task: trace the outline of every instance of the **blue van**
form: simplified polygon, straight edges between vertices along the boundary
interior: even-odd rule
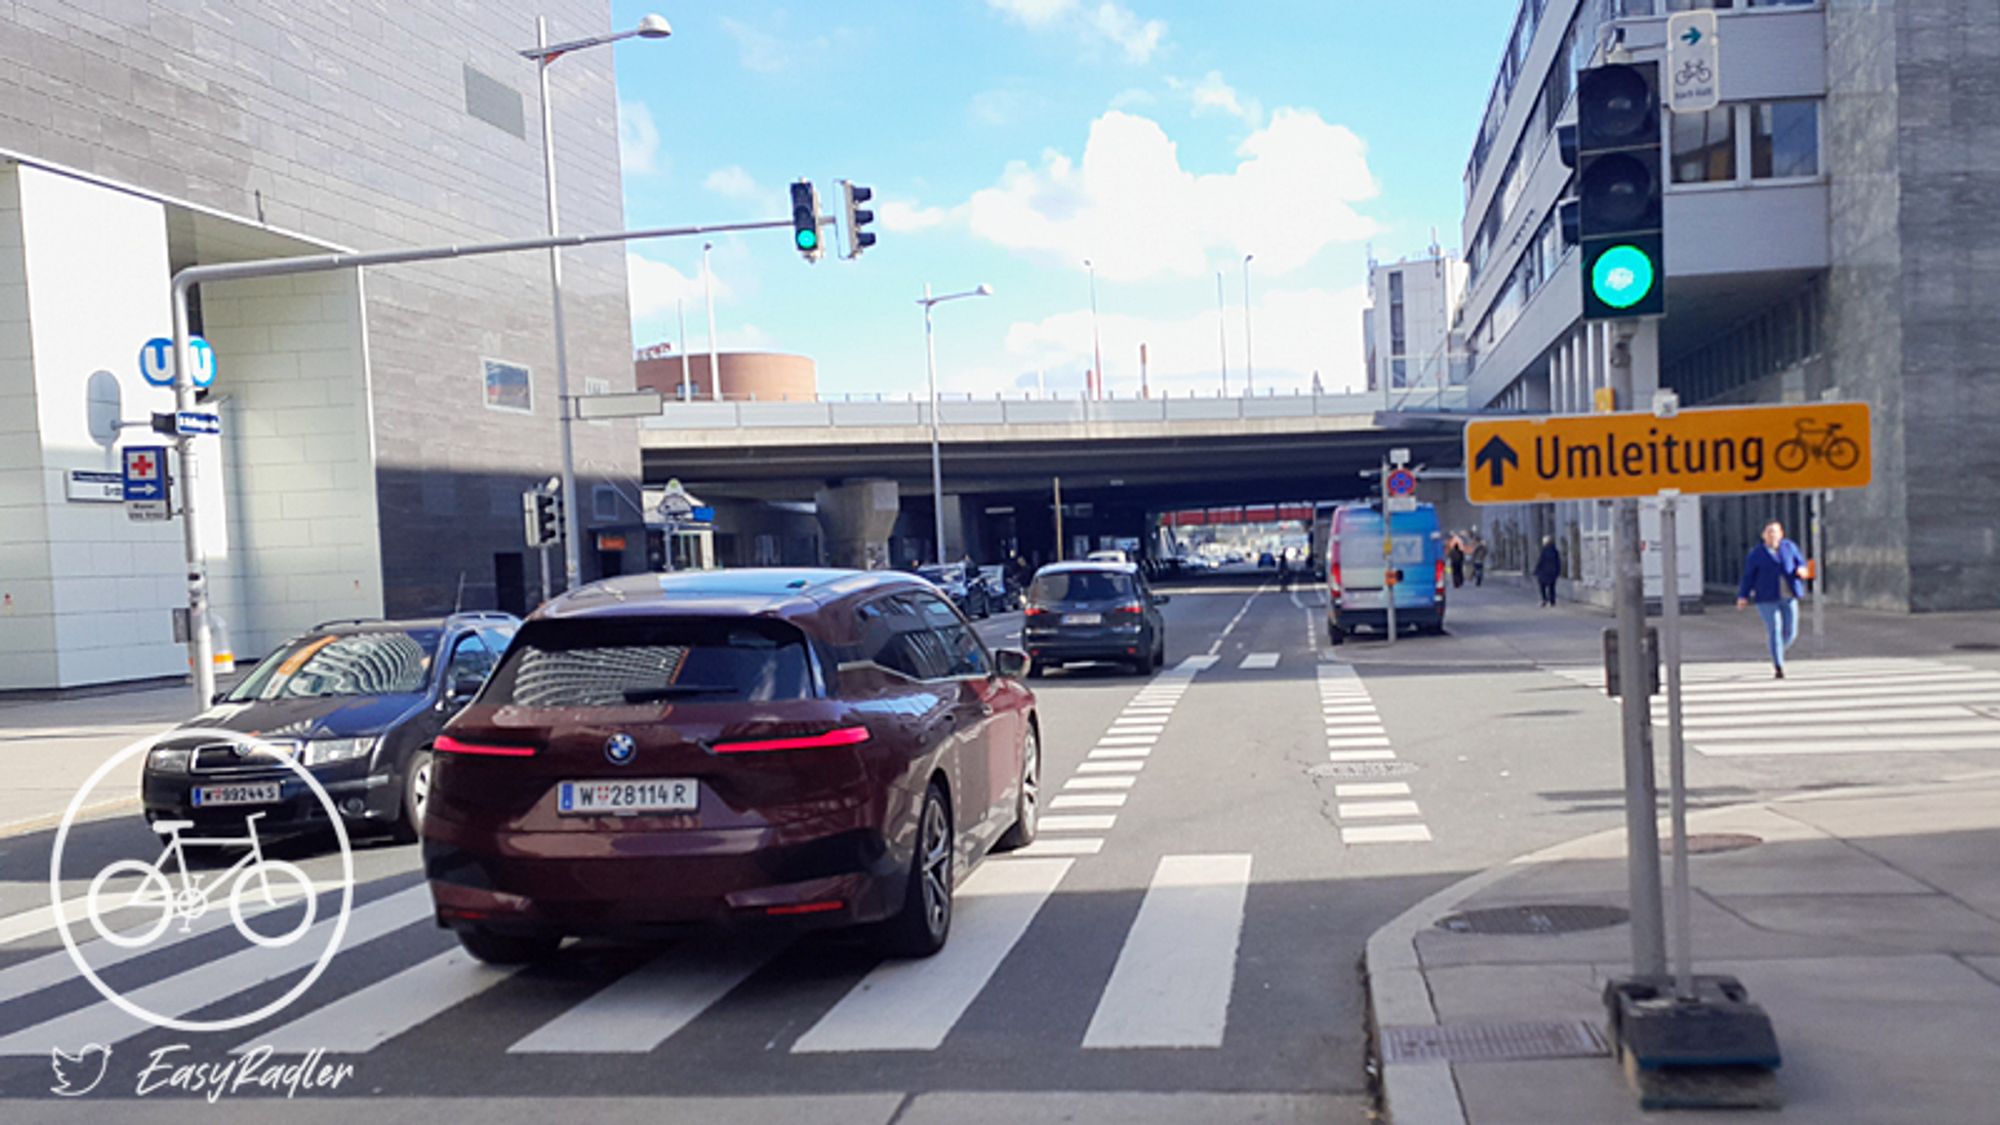
[[[1387,603],[1385,596],[1384,531],[1382,511],[1367,503],[1339,505],[1332,513],[1326,545],[1328,602],[1328,642],[1339,645],[1346,635],[1362,628],[1387,633]],[[1398,630],[1443,633],[1446,607],[1446,571],[1445,550],[1435,506],[1420,503],[1414,511],[1392,514],[1393,564],[1400,577],[1393,586]]]

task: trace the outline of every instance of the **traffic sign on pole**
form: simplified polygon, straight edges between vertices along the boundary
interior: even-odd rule
[[[174,381],[173,368],[173,340],[169,337],[155,337],[147,341],[140,350],[138,358],[139,373],[148,384],[157,387],[171,387]],[[193,365],[190,376],[193,385],[198,388],[205,388],[213,384],[216,376],[216,364],[213,348],[201,336],[191,336],[189,342]]]
[[[1716,12],[1712,8],[1673,13],[1668,19],[1667,42],[1666,100],[1670,110],[1676,113],[1703,112],[1714,108],[1720,103],[1719,58]]]
[[[126,447],[122,452],[123,465],[122,488],[128,516],[133,520],[152,521],[170,519],[166,448],[157,446]]]
[[[1687,495],[1777,492],[1866,487],[1871,481],[1870,412],[1865,403],[1815,404],[1681,410],[1669,418],[1646,412],[1472,421],[1465,429],[1468,500],[1478,504],[1641,497],[1675,489]]]

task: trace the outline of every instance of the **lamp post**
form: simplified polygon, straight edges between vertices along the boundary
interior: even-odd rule
[[[684,305],[683,299],[677,298],[676,303],[681,371],[681,383],[680,400],[684,403],[692,400],[690,365],[687,334],[685,326]]]
[[[550,248],[549,257],[560,430],[565,589],[573,589],[580,584],[581,569],[572,427],[573,412],[569,389],[559,248]],[[548,72],[549,65],[567,53],[613,43],[632,37],[663,38],[672,34],[667,20],[656,14],[648,14],[634,29],[552,45],[548,43],[546,17],[537,17],[537,47],[518,52],[538,65],[548,229],[551,238],[559,234],[559,215],[553,135],[553,121]]]
[[[1252,322],[1250,272],[1250,263],[1255,255],[1246,253],[1243,258],[1244,284],[1244,307],[1246,350],[1246,394],[1254,396],[1254,369],[1252,355]]]
[[[1228,388],[1226,344],[1226,308],[1224,298],[1224,284],[1222,271],[1218,269],[1216,273],[1217,287],[1218,312],[1219,361],[1223,395],[1227,396]]]
[[[1085,258],[1083,262],[1089,274],[1089,286],[1093,343],[1093,365],[1095,389],[1095,397],[1102,399],[1104,392],[1104,375],[1101,356],[1101,343],[1098,324],[1097,303],[1094,278],[1094,266],[1091,259]]]
[[[705,241],[703,245],[703,274],[708,332],[709,370],[711,382],[711,401],[722,401],[723,395],[720,386],[719,363],[710,256],[713,244]]]
[[[928,390],[930,413],[931,464],[933,481],[934,525],[936,560],[939,565],[945,565],[944,501],[942,486],[939,417],[939,402],[937,386],[932,308],[936,304],[963,298],[990,296],[993,291],[989,285],[981,284],[974,290],[934,297],[927,282],[924,295],[918,302],[924,311]]]

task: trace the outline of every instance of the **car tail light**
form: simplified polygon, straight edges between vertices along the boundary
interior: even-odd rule
[[[1446,589],[1446,562],[1440,558],[1435,564],[1435,591],[1441,598],[1444,594]]]
[[[476,756],[509,757],[532,757],[537,753],[534,747],[470,743],[448,736],[439,736],[433,744],[433,750],[442,753]]]
[[[1048,608],[1040,606],[1029,605],[1024,608],[1024,616],[1029,617],[1034,617],[1046,615],[1051,611]]]
[[[837,729],[814,735],[758,740],[715,743],[712,748],[717,753],[738,753],[822,749],[854,745],[869,741],[870,733],[866,727],[857,726]]]
[[[844,908],[845,903],[839,899],[768,907],[765,914],[772,916],[804,915],[837,911]]]
[[[1337,599],[1342,595],[1342,584],[1341,565],[1337,556],[1330,560],[1329,567],[1329,586],[1331,596]]]
[[[1138,602],[1133,602],[1115,606],[1111,612],[1122,614],[1137,615],[1143,614],[1144,608],[1143,604]]]

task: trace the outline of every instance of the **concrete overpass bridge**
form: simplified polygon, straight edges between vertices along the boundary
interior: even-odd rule
[[[1461,393],[1405,398],[1390,411],[1373,395],[1286,395],[1202,398],[945,400],[939,404],[938,425],[945,488],[947,553],[994,559],[1008,549],[1048,555],[1054,547],[1053,495],[1060,477],[1067,538],[1144,537],[1152,515],[1171,509],[1347,499],[1370,488],[1359,471],[1376,467],[1390,446],[1408,446],[1418,462],[1455,467],[1460,455],[1459,424],[1438,415],[1463,409]],[[930,404],[920,401],[670,402],[661,417],[643,420],[639,434],[647,484],[677,479],[706,501],[815,502],[829,544],[887,538],[899,514],[902,538],[931,540]],[[849,536],[848,519],[871,524],[861,536]],[[1439,488],[1434,500],[1447,502],[1458,490]]]

